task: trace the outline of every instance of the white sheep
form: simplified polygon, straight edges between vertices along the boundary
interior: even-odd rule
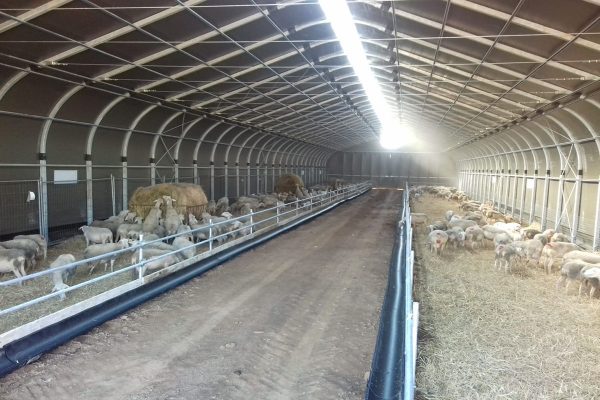
[[[36,259],[42,252],[39,247],[39,246],[34,240],[30,239],[15,239],[7,241],[0,242],[0,247],[7,249],[15,249],[22,250],[25,256],[26,266],[32,267],[36,265]]]
[[[178,253],[186,259],[193,258],[196,254],[196,249],[191,241],[184,237],[176,237],[173,242],[173,246],[181,251]]]
[[[65,283],[74,275],[76,267],[68,268],[56,271],[53,271],[52,276],[53,287],[50,293],[52,293],[66,289],[70,286]],[[61,267],[70,264],[74,263],[76,261],[75,257],[71,254],[62,254],[57,257],[57,259],[50,264],[49,269]],[[64,300],[66,296],[64,292],[60,294],[60,299]]]
[[[177,230],[181,224],[181,219],[179,215],[173,206],[173,203],[177,201],[171,197],[164,195],[163,198],[165,202],[166,208],[165,218],[164,225],[166,229],[167,235],[168,236],[175,234]]]
[[[25,270],[26,255],[24,251],[19,249],[0,249],[0,273],[12,273],[18,278],[26,275]]]
[[[153,208],[151,208],[143,223],[143,232],[150,233],[155,232],[155,231],[159,225],[159,221],[162,214],[162,212],[160,208],[163,202],[162,198],[154,201],[155,204]]]
[[[114,252],[129,247],[129,243],[128,239],[122,239],[116,243],[97,244],[93,244],[87,247],[84,251],[84,257],[86,259]],[[114,262],[118,256],[112,256],[112,257],[88,263],[90,266],[89,274],[91,274],[98,263],[103,263],[105,266],[105,272],[107,268],[109,260],[110,261],[111,273],[114,269]]]
[[[225,212],[229,211],[229,201],[228,197],[223,197],[217,200],[215,212],[216,215],[220,215]]]
[[[113,234],[111,230],[107,228],[95,227],[87,226],[83,225],[78,229],[82,231],[86,241],[86,246],[89,246],[91,244],[96,244],[113,243]]]

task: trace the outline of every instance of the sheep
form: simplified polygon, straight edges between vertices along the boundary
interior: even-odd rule
[[[577,250],[578,246],[574,244],[570,243],[558,242],[553,242],[545,245],[542,251],[542,254],[540,258],[539,263],[544,265],[547,274],[551,273],[553,264],[559,259],[561,259],[566,254],[571,251]]]
[[[557,232],[553,234],[550,239],[550,242],[567,242],[567,243],[571,242],[570,238],[567,235]]]
[[[594,264],[600,264],[600,254],[584,251],[575,250],[567,253],[563,256],[563,264],[573,260],[578,260],[589,263]]]
[[[460,227],[463,231],[467,228],[471,226],[477,226],[477,224],[475,221],[462,219],[454,219],[449,222],[448,225],[449,228]]]
[[[590,299],[592,299],[596,290],[600,289],[600,267],[593,267],[583,271],[583,284],[587,287],[592,286],[589,294]]]
[[[512,262],[517,253],[515,248],[509,244],[498,244],[495,249],[495,257],[494,266],[499,270],[504,266],[505,273],[511,272],[511,268]]]
[[[448,229],[448,225],[446,221],[439,220],[434,222],[433,223],[433,224],[427,226],[429,232],[433,231],[434,230],[446,230]]]
[[[207,207],[206,212],[207,212],[211,215],[216,215],[217,208],[216,204],[214,200],[210,200],[207,205]]]
[[[456,227],[445,231],[448,236],[447,244],[452,244],[454,248],[460,247],[458,246],[464,247],[465,234],[463,230],[458,227]]]
[[[501,244],[506,245],[507,245],[513,242],[513,240],[511,236],[506,232],[502,232],[495,235],[493,241],[495,246],[497,246]]]
[[[190,227],[192,231],[193,237],[197,243],[198,242],[208,239],[209,234],[210,224],[208,223],[203,223],[201,224],[192,224]]]
[[[476,243],[480,246],[483,247],[484,234],[483,229],[477,226],[466,227],[468,228],[465,231],[465,240],[468,245],[469,243],[472,250],[473,250]]]
[[[181,219],[179,215],[173,206],[173,204],[176,200],[171,198],[170,196],[163,196],[164,202],[165,200],[166,209],[164,225],[166,230],[167,236],[174,235],[181,224]]]
[[[584,273],[588,270],[594,268],[599,268],[600,266],[596,264],[592,264],[584,262],[580,260],[575,260],[564,263],[560,271],[561,275],[558,280],[556,284],[557,290],[566,281],[565,290],[567,292],[571,282],[578,281],[580,282],[579,293],[579,297],[581,294],[583,289],[584,283]]]
[[[484,234],[485,239],[489,240],[493,242],[496,235],[502,234],[506,234],[507,233],[503,230],[493,226],[494,225],[486,225],[482,227]]]
[[[522,233],[526,239],[534,239],[536,235],[540,234],[542,233],[538,230],[534,228],[522,228],[521,231]]]
[[[549,242],[548,239],[548,238],[545,234],[541,233],[539,233],[534,235],[533,240],[537,240],[541,242],[545,245]]]
[[[150,209],[150,210],[143,222],[142,230],[146,233],[153,233],[158,228],[160,219],[162,214],[162,212],[160,208],[163,202],[163,200],[159,198],[154,201],[154,207]]]
[[[453,215],[454,215],[454,211],[450,210],[448,210],[447,212],[446,210],[445,217],[447,221],[450,221]]]
[[[30,239],[14,239],[8,241],[0,242],[0,247],[6,249],[15,249],[22,250],[25,256],[26,266],[30,267],[34,267],[36,264],[36,259],[41,252],[41,251],[38,245],[34,240]]]
[[[164,268],[182,261],[178,255],[174,254],[168,255],[161,255],[150,258],[141,268],[141,276],[145,275],[147,271],[151,271]]]
[[[79,228],[83,233],[86,242],[86,246],[89,246],[91,244],[96,244],[113,243],[113,234],[111,230],[107,228],[93,227],[84,225]]]
[[[124,220],[124,222],[132,222],[136,220],[137,218],[137,214],[134,212],[128,212],[125,217]]]
[[[0,249],[0,273],[12,273],[18,278],[25,276],[26,274],[25,270],[26,256],[24,251],[20,249]]]
[[[195,215],[191,213],[189,213],[188,218],[188,223],[191,227],[191,225],[195,225],[199,223]]]
[[[512,243],[515,248],[520,256],[526,258],[527,262],[531,261],[538,262],[544,245],[541,241],[536,239],[525,241],[516,241]]]
[[[219,199],[218,200],[216,204],[216,215],[220,215],[224,212],[230,211],[229,210],[229,201],[228,197],[223,197]]]
[[[196,254],[196,249],[193,242],[184,237],[176,237],[173,242],[173,246],[179,250],[180,250],[179,255],[186,259],[193,258]]]
[[[70,286],[65,283],[72,277],[75,273],[76,266],[71,268],[67,268],[57,271],[53,271],[52,276],[53,287],[50,293],[52,293],[66,289]],[[49,269],[53,269],[74,263],[76,261],[75,257],[71,254],[61,254],[50,264]],[[66,296],[64,292],[60,294],[60,299],[64,300]]]
[[[116,243],[97,244],[93,244],[87,247],[84,251],[84,258],[86,259],[117,251],[129,247],[129,241],[126,239],[122,239]],[[104,263],[106,272],[109,260],[110,264],[111,272],[114,271],[114,263],[118,255],[117,256],[113,256],[108,259],[104,259],[97,261],[89,262],[90,267],[89,274],[91,275],[94,269],[98,263]]]
[[[47,259],[47,240],[42,235],[38,234],[32,234],[28,235],[18,235],[13,238],[14,239],[30,239],[36,242],[43,253],[43,259]]]
[[[448,235],[446,232],[439,230],[434,230],[428,235],[427,242],[429,246],[432,253],[436,253],[437,255],[441,255],[445,247],[448,240]]]
[[[517,223],[516,223],[497,222],[492,225],[495,227],[501,229],[507,232],[519,232],[521,229],[521,225]]]

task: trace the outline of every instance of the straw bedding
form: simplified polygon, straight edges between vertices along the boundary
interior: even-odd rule
[[[598,299],[577,298],[575,287],[569,294],[555,288],[557,275],[546,276],[538,267],[516,267],[511,275],[493,269],[493,248],[471,252],[464,250],[448,251],[440,257],[432,255],[425,247],[425,233],[419,232],[415,238],[415,298],[421,305],[417,370],[417,399],[589,399],[600,398],[600,366],[600,303]],[[447,209],[457,210],[456,203],[427,196],[413,207],[413,212],[424,212],[434,219],[441,219]]]

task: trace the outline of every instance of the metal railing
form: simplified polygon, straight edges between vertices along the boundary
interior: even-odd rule
[[[396,399],[413,400],[415,392],[415,381],[417,342],[417,333],[419,309],[417,303],[413,301],[413,274],[414,254],[412,250],[412,233],[408,186],[404,191],[403,207],[401,211],[395,241],[388,277],[388,284],[381,313],[378,335],[368,382],[365,394],[365,400],[389,400]]]
[[[66,265],[37,272],[21,277],[0,282],[0,293],[3,299],[0,311],[0,349],[4,345],[75,314],[198,262],[228,248],[253,238],[257,235],[286,224],[329,205],[365,192],[371,188],[370,182],[347,186],[338,190],[324,192],[302,199],[258,211],[251,210],[249,214],[214,223],[211,219],[208,224],[191,230],[156,240],[136,242],[133,246]],[[20,289],[38,281],[40,288],[49,287],[47,282],[52,280],[54,274],[60,274],[64,271],[75,271],[90,264],[117,258],[130,255],[132,261],[119,268],[49,293],[37,290],[32,298],[16,303],[11,297],[10,292],[17,294]],[[209,235],[203,240],[175,250],[169,250],[155,257],[146,259],[145,254],[155,245],[181,237],[198,234],[205,231]],[[180,256],[193,249],[196,254],[153,271],[145,271],[149,263],[175,256]],[[84,292],[82,296],[71,298],[75,291]],[[235,229],[221,230],[223,226],[233,226],[238,225]],[[56,300],[66,298],[62,303]]]

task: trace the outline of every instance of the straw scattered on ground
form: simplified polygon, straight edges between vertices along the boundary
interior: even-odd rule
[[[578,299],[575,286],[567,293],[554,287],[559,274],[548,276],[535,266],[515,268],[510,275],[493,268],[493,247],[471,253],[466,250],[448,251],[440,257],[432,255],[425,247],[425,233],[419,232],[415,239],[415,297],[421,307],[417,377],[417,399],[600,399],[600,366],[600,299]],[[444,200],[427,197],[413,206],[413,211],[426,213],[434,219],[442,219],[445,211],[451,209],[458,211],[456,204]]]

